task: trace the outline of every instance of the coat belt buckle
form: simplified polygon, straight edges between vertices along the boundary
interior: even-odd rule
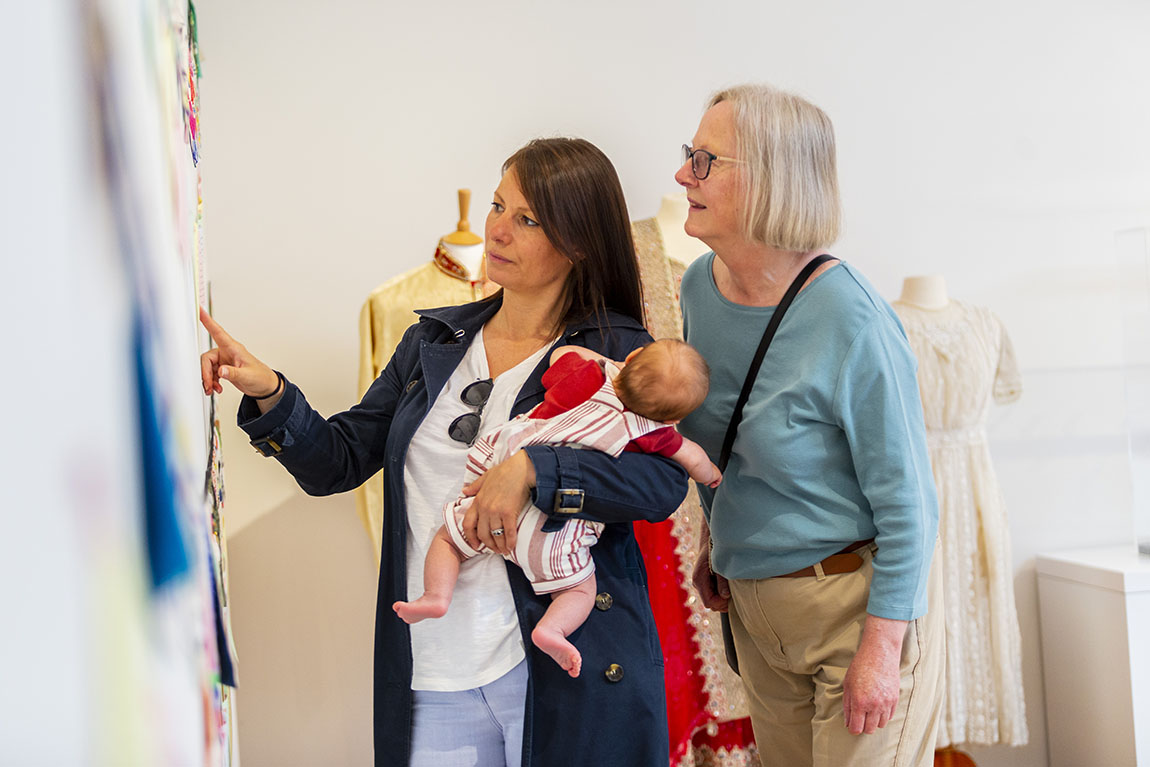
[[[581,489],[557,489],[555,495],[555,499],[553,513],[558,514],[572,515],[580,513],[583,509],[584,497],[584,491]]]
[[[249,441],[255,450],[265,457],[273,457],[283,451],[281,445],[270,436]]]

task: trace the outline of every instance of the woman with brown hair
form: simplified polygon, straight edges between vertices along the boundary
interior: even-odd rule
[[[642,561],[631,530],[634,519],[661,521],[673,512],[685,493],[685,471],[667,459],[630,453],[616,459],[595,451],[546,446],[528,447],[492,469],[465,491],[476,496],[463,527],[468,540],[502,553],[511,549],[517,516],[529,498],[557,525],[576,517],[606,524],[593,553],[598,579],[597,609],[571,638],[583,655],[583,674],[573,679],[533,645],[528,636],[548,605],[547,596],[536,596],[522,571],[498,557],[476,558],[463,567],[451,611],[442,619],[408,626],[390,607],[422,592],[423,557],[442,520],[441,505],[459,494],[468,447],[479,433],[539,404],[550,349],[572,343],[618,360],[651,339],[643,328],[639,283],[625,202],[613,165],[596,147],[578,138],[533,141],[508,158],[485,225],[488,277],[503,288],[493,297],[472,304],[421,311],[385,369],[356,407],[325,420],[309,406],[298,388],[249,353],[204,314],[204,321],[219,346],[202,357],[204,391],[219,390],[226,379],[244,394],[239,423],[262,453],[275,456],[307,492],[317,495],[348,491],[384,468],[386,509],[376,616],[375,691],[375,759],[377,765],[604,765],[664,767],[668,760],[661,654],[646,592]]]

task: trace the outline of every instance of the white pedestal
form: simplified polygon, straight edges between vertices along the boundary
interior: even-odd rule
[[[1051,767],[1130,767],[1150,765],[1150,556],[1139,555],[1135,545],[1069,551],[1037,556],[1037,561],[1048,738]]]

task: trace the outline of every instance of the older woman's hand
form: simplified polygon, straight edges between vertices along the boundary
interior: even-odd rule
[[[707,554],[700,554],[697,559],[693,575],[693,582],[706,608],[719,612],[726,612],[728,609],[730,593],[727,579],[711,570]]]
[[[503,462],[494,466],[472,483],[463,487],[463,495],[475,497],[465,515],[462,524],[462,531],[467,541],[478,541],[499,554],[508,554],[514,549],[516,541],[516,528],[520,513],[530,498],[530,492],[536,482],[534,466],[525,451],[519,451]],[[492,535],[497,530],[502,530],[502,535]]]
[[[893,716],[900,692],[900,666],[902,646],[908,622],[881,618],[871,615],[867,615],[859,648],[849,667],[843,683],[843,707],[846,726],[852,734],[872,733],[885,726]]]
[[[730,595],[729,585],[726,578],[712,571],[710,564],[710,543],[709,526],[704,522],[701,532],[700,546],[695,565],[692,580],[706,608],[719,612],[726,612],[728,608]]]

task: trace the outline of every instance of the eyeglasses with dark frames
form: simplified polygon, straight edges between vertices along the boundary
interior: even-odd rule
[[[703,149],[695,149],[685,144],[682,146],[681,165],[690,162],[693,175],[699,180],[703,180],[707,178],[710,172],[712,163],[716,160],[734,163],[744,163],[741,159],[730,157],[720,156]]]
[[[462,390],[460,398],[463,403],[473,408],[473,412],[466,413],[454,419],[448,428],[449,437],[453,440],[471,446],[477,437],[481,423],[482,412],[490,397],[493,387],[493,379],[488,378],[471,383]]]

